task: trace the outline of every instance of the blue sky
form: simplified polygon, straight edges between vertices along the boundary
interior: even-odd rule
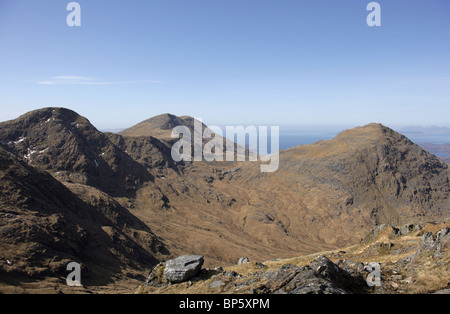
[[[437,126],[450,126],[450,0],[409,1],[403,0],[377,1],[381,6],[381,27],[369,27],[366,22],[368,0],[132,0],[128,1],[80,0],[82,27],[69,27],[66,23],[68,0],[0,0],[0,121],[11,119],[30,110],[49,106],[68,107],[85,116],[100,129],[128,127],[150,117],[167,112],[201,118],[208,124],[296,125],[300,126],[321,125],[354,126],[377,122],[393,127],[408,125]]]

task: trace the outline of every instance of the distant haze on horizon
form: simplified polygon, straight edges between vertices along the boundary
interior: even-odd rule
[[[104,0],[78,0],[81,7],[81,27],[69,27],[66,22],[68,0],[2,0],[0,4],[0,91],[0,121],[13,119],[29,111],[45,107],[66,107],[86,117],[99,129],[123,129],[160,114],[167,113],[201,118],[206,125],[275,125],[300,128],[341,130],[376,122],[398,130],[408,126],[435,127],[450,127],[450,15],[450,2],[446,0],[392,1],[387,0],[377,1],[381,7],[381,27],[369,27],[366,22],[368,0],[286,0],[282,1],[270,0],[191,0],[187,1],[135,0],[131,2]]]

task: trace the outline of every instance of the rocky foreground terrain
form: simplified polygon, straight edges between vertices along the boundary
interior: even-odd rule
[[[251,261],[258,261],[272,270],[280,263],[263,261],[300,257],[291,270],[297,272],[311,262],[318,252],[333,252],[356,263],[373,253],[392,249],[389,243],[400,245],[409,238],[412,245],[420,242],[420,237],[394,237],[369,253],[362,249],[361,241],[376,226],[414,224],[441,223],[450,216],[450,186],[448,165],[407,138],[380,124],[372,124],[345,131],[332,140],[296,147],[280,152],[280,167],[276,173],[260,173],[260,162],[176,162],[172,161],[170,130],[179,125],[193,129],[194,119],[166,114],[152,118],[117,134],[100,132],[84,117],[66,108],[44,108],[24,114],[16,119],[0,123],[0,291],[5,292],[74,292],[65,283],[68,262],[78,262],[82,267],[83,292],[131,292],[145,281],[148,271],[160,262],[187,255],[204,256],[204,269],[235,265],[239,258],[245,256]],[[216,279],[225,283],[217,290],[204,291],[219,292],[230,287],[224,280]],[[244,270],[234,270],[242,277],[248,275]],[[261,292],[277,292],[269,286]],[[337,264],[335,256],[327,255],[330,260]],[[397,259],[404,253],[391,255]]]
[[[445,223],[421,225],[409,224],[397,228],[389,225],[381,225],[368,234],[359,244],[342,250],[324,252],[288,259],[279,259],[262,262],[252,261],[245,257],[241,258],[235,266],[208,268],[202,268],[204,261],[202,256],[184,256],[159,264],[152,269],[145,283],[135,291],[140,294],[292,294],[422,294],[426,293],[443,294],[450,294],[450,222]]]

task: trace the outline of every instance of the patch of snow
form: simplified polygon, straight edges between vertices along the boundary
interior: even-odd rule
[[[27,151],[28,149],[28,153],[24,155],[24,159],[26,159],[29,164],[31,161],[31,156],[37,152],[34,150],[32,150],[28,148]]]
[[[22,142],[27,138],[24,137],[19,138],[17,141],[12,142],[16,145]]]

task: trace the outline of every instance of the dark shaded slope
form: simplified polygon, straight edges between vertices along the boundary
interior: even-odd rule
[[[129,137],[111,133],[106,133],[112,143],[128,154],[134,160],[158,173],[165,173],[168,168],[171,168],[177,170],[176,164],[171,157],[171,150],[168,145],[162,142],[158,139],[150,136]]]
[[[47,277],[64,278],[68,274],[65,268],[68,263],[74,261],[82,265],[83,278],[87,280],[86,284],[99,285],[107,283],[120,274],[123,269],[129,267],[136,269],[157,263],[156,255],[167,252],[165,247],[149,228],[114,201],[105,196],[101,192],[91,188],[90,193],[83,193],[83,200],[49,174],[33,168],[0,147],[0,262],[1,283],[14,284],[28,280],[35,280]]]

